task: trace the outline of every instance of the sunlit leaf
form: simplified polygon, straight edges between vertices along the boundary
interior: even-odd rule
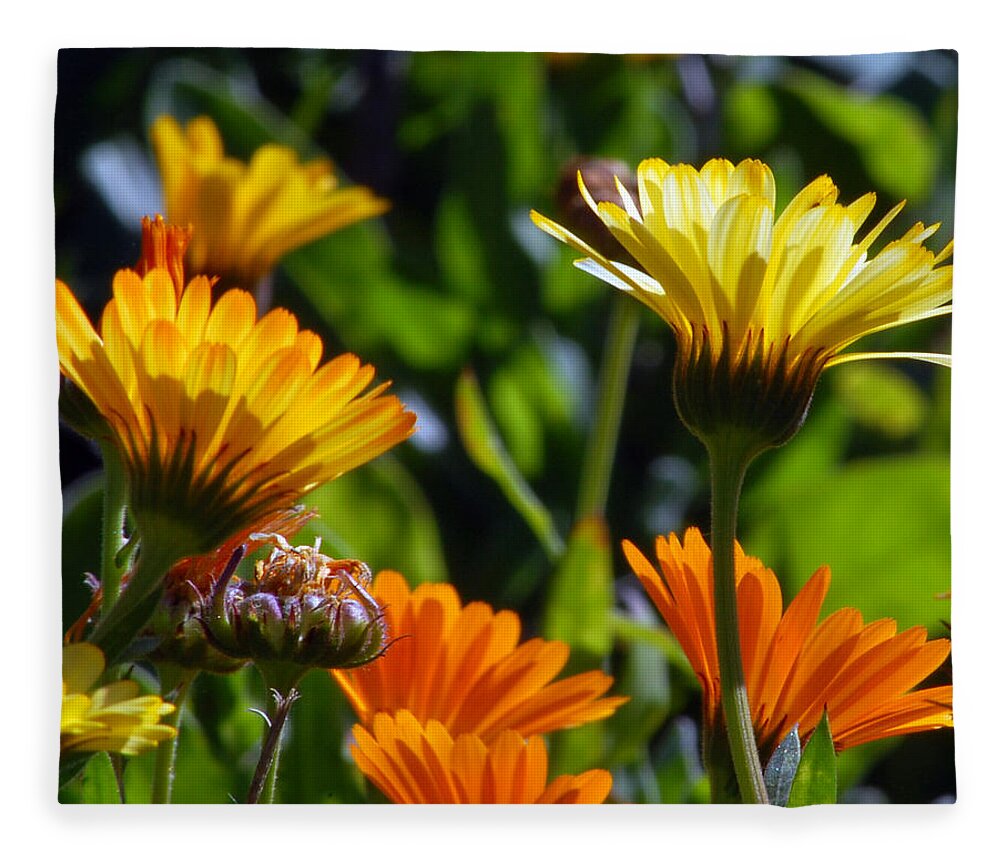
[[[848,364],[830,373],[837,393],[849,415],[861,425],[893,439],[906,438],[920,429],[928,410],[927,398],[913,380],[899,369],[885,362],[860,362],[855,364]]]
[[[725,91],[722,107],[722,125],[727,139],[738,153],[760,152],[772,142],[780,127],[780,112],[771,89],[764,84],[747,82],[736,83]]]
[[[468,369],[460,375],[456,388],[455,405],[458,428],[464,446],[471,459],[482,471],[496,482],[508,500],[529,525],[551,558],[558,558],[563,552],[563,542],[554,525],[551,516],[517,469],[505,447],[489,414],[475,375]]]
[[[574,528],[561,561],[552,577],[546,602],[543,629],[546,638],[566,642],[572,649],[570,668],[577,670],[599,667],[612,647],[611,613],[614,602],[613,575],[609,537],[606,524],[599,516],[583,518]]]
[[[390,455],[384,455],[378,460],[347,473],[314,491],[303,499],[304,505],[318,509],[321,522],[306,524],[300,540],[311,541],[314,536],[332,540],[330,550],[346,550],[370,566],[372,570],[391,569],[400,571],[413,583],[445,580],[447,575],[440,538],[432,510],[419,485],[398,460]]]
[[[913,200],[923,199],[929,192],[937,169],[938,153],[935,139],[928,124],[916,107],[893,95],[869,95],[840,86],[817,75],[798,70],[788,81],[788,86],[809,108],[825,127],[857,147],[862,160],[871,178],[892,195]]]
[[[835,804],[837,800],[837,765],[832,736],[830,732],[828,715],[824,712],[824,716],[810,738],[802,752],[797,774],[793,783],[787,806],[798,807],[816,804]]]
[[[945,456],[914,454],[855,461],[833,472],[802,472],[772,504],[754,506],[753,527],[747,532],[746,546],[775,568],[786,587],[786,601],[800,589],[812,573],[822,565],[829,565],[832,572],[831,588],[822,609],[824,615],[847,605],[859,609],[867,622],[888,616],[897,620],[900,630],[919,624],[941,633],[940,620],[948,618],[949,606],[935,596],[950,590],[950,547],[947,538],[950,529],[949,462]],[[758,533],[768,545],[766,554],[759,549]]]

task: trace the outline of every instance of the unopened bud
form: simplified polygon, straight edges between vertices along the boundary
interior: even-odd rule
[[[556,203],[562,217],[561,222],[600,253],[612,260],[634,266],[638,265],[630,254],[624,249],[594,212],[588,206],[579,189],[578,174],[582,176],[585,185],[596,203],[609,201],[621,206],[622,200],[616,182],[616,177],[634,200],[638,200],[638,190],[635,171],[622,161],[613,159],[577,157],[566,163],[561,174],[556,194]]]
[[[143,278],[149,271],[158,268],[168,272],[174,284],[178,300],[184,289],[184,257],[193,232],[192,227],[181,227],[166,222],[159,214],[154,219],[144,216],[142,220],[142,237],[141,254],[134,270]]]

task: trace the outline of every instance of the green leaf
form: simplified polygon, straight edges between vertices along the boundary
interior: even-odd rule
[[[818,75],[799,70],[789,79],[788,87],[828,129],[855,146],[870,177],[893,196],[917,200],[925,198],[931,190],[938,163],[938,147],[931,128],[915,106],[892,95],[870,95],[853,91],[830,82]]]
[[[694,720],[685,716],[680,716],[670,721],[663,741],[657,744],[653,758],[659,797],[657,802],[667,804],[710,802],[707,776],[701,762],[699,742],[699,729]]]
[[[949,618],[949,604],[936,596],[950,590],[950,540],[949,463],[946,455],[914,454],[858,460],[831,472],[800,473],[771,504],[755,504],[745,544],[750,552],[757,554],[780,575],[787,601],[822,564],[831,566],[832,582],[823,609],[823,615],[848,605],[859,609],[867,622],[886,617],[895,618],[901,630],[918,624],[940,631],[940,621]]]
[[[916,433],[923,424],[929,408],[928,400],[916,383],[899,369],[885,362],[868,361],[849,364],[835,370],[831,374],[836,391],[845,409],[852,418],[864,427],[878,432],[891,439],[903,439]]]
[[[610,620],[614,602],[613,574],[608,528],[601,516],[583,518],[574,528],[561,561],[552,578],[546,603],[543,628],[545,638],[563,641],[572,648],[570,671],[598,668],[611,651],[613,638]]]
[[[770,803],[777,806],[788,807],[790,794],[801,760],[801,747],[797,724],[781,742],[772,754],[764,772],[765,785]]]
[[[83,775],[81,797],[80,802],[91,804],[120,804],[117,782],[109,754],[103,753],[92,756],[86,767]]]
[[[330,542],[330,551],[348,551],[347,555],[364,561],[372,570],[391,569],[400,571],[413,583],[447,580],[447,570],[436,521],[429,503],[413,476],[390,453],[315,490],[303,499],[303,504],[319,510],[321,521],[307,524],[300,539],[307,543],[317,535]]]
[[[516,511],[521,515],[537,537],[551,559],[555,560],[562,555],[564,547],[562,539],[556,530],[551,516],[516,467],[502,442],[485,404],[481,390],[473,372],[467,368],[460,376],[456,388],[455,403],[457,423],[461,439],[470,459],[487,475],[495,481]]]
[[[145,108],[147,128],[160,114],[170,114],[184,121],[200,114],[209,114],[219,128],[227,145],[227,151],[245,159],[257,148],[267,142],[274,141],[296,149],[302,156],[319,155],[316,143],[255,89],[237,85],[235,76],[217,71],[208,65],[189,58],[182,58],[160,65],[148,91]]]
[[[836,756],[828,716],[824,710],[823,718],[804,748],[796,777],[792,786],[788,804],[789,808],[818,804],[835,804],[837,800],[837,775]]]
[[[475,310],[460,298],[442,294],[430,287],[412,282],[395,274],[390,265],[392,250],[383,228],[378,223],[364,222],[334,233],[284,257],[281,266],[301,292],[348,349],[365,356],[388,346],[409,366],[417,371],[457,367],[467,354],[475,329]]]
[[[769,87],[758,83],[736,82],[724,92],[722,107],[722,127],[731,146],[739,153],[760,152],[773,141],[780,128],[780,110]]]
[[[92,595],[84,580],[84,573],[100,571],[100,542],[104,479],[102,472],[94,472],[82,477],[65,489],[63,499],[62,558],[62,609],[64,630],[73,623],[89,605]]]
[[[679,710],[684,704],[676,700],[667,661],[658,647],[635,641],[627,647],[621,667],[615,670],[616,683],[614,689],[615,694],[629,696],[629,701],[625,703],[610,717],[600,723],[607,729],[609,745],[606,761],[610,764],[630,764],[648,755],[648,746],[652,738],[662,727],[672,708]]]

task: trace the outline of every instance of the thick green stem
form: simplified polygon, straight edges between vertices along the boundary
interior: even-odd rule
[[[582,471],[577,513],[578,519],[593,514],[604,515],[624,402],[627,378],[631,364],[640,317],[640,304],[629,296],[615,295],[611,318],[605,343],[598,385],[596,416],[585,454]]]
[[[273,803],[279,762],[281,741],[284,726],[292,706],[300,695],[297,689],[292,687],[285,696],[276,689],[272,689],[273,704],[268,710],[267,729],[256,769],[249,788],[247,804]]]
[[[121,580],[121,572],[117,557],[125,542],[123,531],[127,494],[127,480],[118,452],[110,442],[101,442],[101,448],[104,466],[105,485],[103,499],[101,546],[101,562],[100,579],[102,587],[102,613],[107,614],[117,599]]]
[[[103,650],[109,667],[116,662],[135,637],[149,621],[163,588],[163,580],[170,567],[183,555],[174,548],[161,541],[142,542],[137,562],[129,582],[109,612],[103,614],[89,640]]]
[[[181,714],[190,688],[199,670],[182,670],[174,676],[161,667],[161,692],[165,695],[172,689],[175,693],[169,700],[175,705],[175,711],[160,720],[161,724],[178,729],[177,733],[171,740],[160,743],[157,748],[152,783],[151,804],[170,804],[175,771],[176,753],[180,735],[179,731]]]
[[[715,614],[717,646],[720,669],[723,707],[730,749],[743,803],[769,803],[758,754],[743,668],[739,635],[735,570],[735,538],[739,496],[747,467],[756,452],[755,448],[737,434],[725,434],[707,443],[711,472],[711,546],[713,554]]]

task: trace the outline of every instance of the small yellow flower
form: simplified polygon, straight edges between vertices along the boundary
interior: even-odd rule
[[[155,695],[140,695],[139,685],[133,680],[123,680],[93,689],[105,666],[104,656],[99,648],[88,643],[76,643],[63,648],[63,693],[60,732],[60,744],[62,753],[107,751],[130,755],[139,754],[176,735],[176,729],[158,723],[160,718],[173,712],[176,708]]]
[[[193,226],[194,232],[186,257],[191,272],[221,276],[225,284],[253,288],[259,279],[271,271],[283,255],[352,223],[384,213],[389,205],[364,186],[338,188],[332,165],[325,158],[301,163],[294,151],[278,144],[266,144],[254,152],[248,164],[226,155],[220,133],[209,117],[194,118],[183,129],[174,117],[163,115],[152,124],[151,135],[162,178],[168,220],[176,224]]]
[[[113,279],[113,297],[104,310],[98,335],[67,285],[57,281],[57,336],[61,371],[96,407],[121,453],[129,479],[130,506],[143,537],[152,531],[170,534],[178,558],[212,551],[237,531],[294,502],[315,487],[377,456],[412,434],[415,417],[393,396],[385,394],[386,382],[364,393],[376,370],[348,353],[320,365],[324,345],[315,333],[300,329],[294,315],[276,308],[258,320],[255,299],[243,290],[229,290],[213,303],[211,280],[198,275],[185,286],[173,280],[178,268],[168,261],[165,267],[151,268],[143,278],[133,270],[120,270]],[[167,242],[165,248],[183,249],[183,242]]]
[[[637,199],[617,181],[619,204],[608,199],[595,200],[580,175],[578,182],[583,199],[621,246],[621,254],[607,256],[546,216],[531,212],[537,226],[586,256],[576,265],[639,299],[665,320],[678,340],[673,386],[681,417],[701,439],[725,427],[757,429],[765,447],[785,440],[798,428],[821,370],[837,363],[865,358],[908,357],[949,365],[950,356],[919,353],[843,353],[856,341],[872,333],[951,312],[952,266],[942,264],[952,255],[951,241],[937,255],[922,244],[939,228],[918,223],[870,258],[869,249],[903,207],[898,204],[857,242],[855,238],[876,205],[871,192],[846,205],[837,202],[838,190],[828,176],[821,176],[802,189],[775,219],[775,182],[768,166],[748,159],[735,166],[724,159],[711,160],[700,169],[650,158],[638,165]]]
[[[398,804],[600,804],[605,800],[612,786],[611,774],[605,770],[592,770],[579,775],[563,775],[548,783],[548,756],[543,740],[538,735],[526,739],[513,730],[506,730],[488,744],[472,733],[454,736],[439,721],[431,720],[424,726],[409,711],[403,710],[392,716],[382,713],[376,715],[370,732],[358,724],[353,729],[355,743],[351,750],[357,766],[389,799]]]

